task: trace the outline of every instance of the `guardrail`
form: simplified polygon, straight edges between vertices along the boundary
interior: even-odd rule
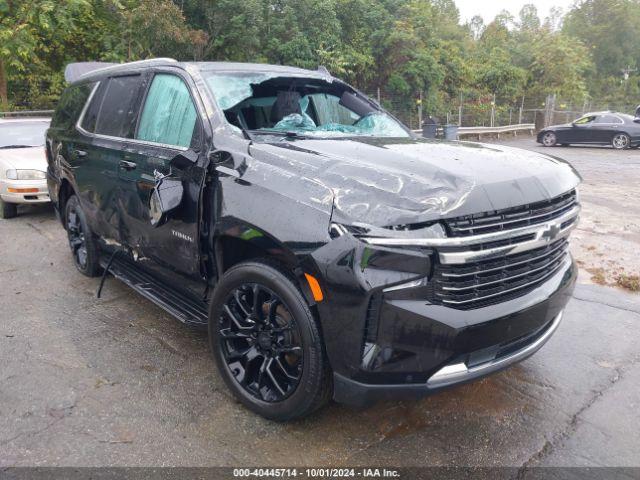
[[[54,114],[54,110],[36,110],[28,111],[23,111],[0,112],[0,118],[12,118],[25,117],[42,116],[49,117]]]
[[[469,136],[476,136],[479,138],[483,135],[495,135],[499,137],[502,134],[511,133],[516,134],[519,132],[529,132],[532,134],[535,130],[535,124],[516,124],[518,125],[513,125],[494,127],[462,127],[458,128],[458,137]],[[421,134],[423,130],[419,129],[420,130],[413,130],[414,133]]]

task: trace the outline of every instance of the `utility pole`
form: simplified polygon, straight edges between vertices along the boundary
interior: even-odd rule
[[[523,95],[519,111],[519,117],[518,124],[522,124],[523,109],[524,109],[525,96]]]
[[[491,110],[490,127],[494,127],[495,125],[495,117],[496,97],[496,93],[495,95],[494,93],[493,98],[491,105]]]
[[[626,68],[622,70],[624,81],[626,82],[629,80],[630,74],[636,72],[636,70],[634,67],[633,69],[628,66]]]
[[[463,103],[463,94],[461,91],[460,96],[460,102],[458,116],[458,126],[461,127],[462,127],[462,123]]]
[[[418,112],[418,127],[422,129],[422,117],[423,113],[422,110],[422,106],[423,98],[422,91],[420,91],[419,95],[419,99],[417,100]]]

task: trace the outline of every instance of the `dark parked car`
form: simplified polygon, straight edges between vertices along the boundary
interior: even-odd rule
[[[640,119],[625,114],[609,112],[599,112],[597,113],[589,113],[569,124],[546,127],[538,133],[537,141],[548,147],[559,145],[581,144],[604,145],[610,145],[617,149],[638,148],[640,144]]]
[[[375,102],[323,70],[311,71],[279,66],[225,63],[180,63],[170,60],[153,60],[99,69],[76,78],[63,94],[47,138],[49,190],[66,231],[77,270],[91,277],[107,271],[187,324],[207,327],[218,369],[232,392],[249,408],[271,419],[284,420],[307,415],[331,399],[356,405],[398,395],[423,395],[497,371],[534,354],[556,331],[576,280],[576,269],[568,250],[568,234],[577,224],[580,207],[576,191],[580,178],[569,164],[532,152],[481,144],[431,141],[416,137]]]

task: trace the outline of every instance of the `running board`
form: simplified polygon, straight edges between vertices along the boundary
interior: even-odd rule
[[[110,267],[108,272],[143,296],[163,309],[185,324],[200,327],[208,327],[208,305],[203,301],[199,301],[182,294],[167,286],[151,275],[140,269],[125,259],[121,259],[116,255]],[[101,260],[102,269],[107,266],[107,261]]]

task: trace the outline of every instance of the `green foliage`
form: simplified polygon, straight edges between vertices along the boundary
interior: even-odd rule
[[[418,97],[427,111],[444,111],[456,107],[460,98],[475,99],[474,110],[490,109],[491,100],[514,103],[523,96],[543,99],[552,93],[577,102],[598,96],[614,101],[639,93],[640,47],[640,0],[580,0],[565,16],[556,8],[542,22],[534,5],[525,5],[516,17],[504,11],[486,25],[479,17],[462,26],[454,0],[41,0],[39,0],[0,0],[0,102],[41,107],[52,106],[64,85],[62,73],[67,62],[98,60],[117,62],[166,55],[187,60],[220,60],[280,63],[315,69],[320,64],[366,92],[394,96],[394,110],[416,112]],[[631,71],[628,82],[622,79],[622,69]]]

